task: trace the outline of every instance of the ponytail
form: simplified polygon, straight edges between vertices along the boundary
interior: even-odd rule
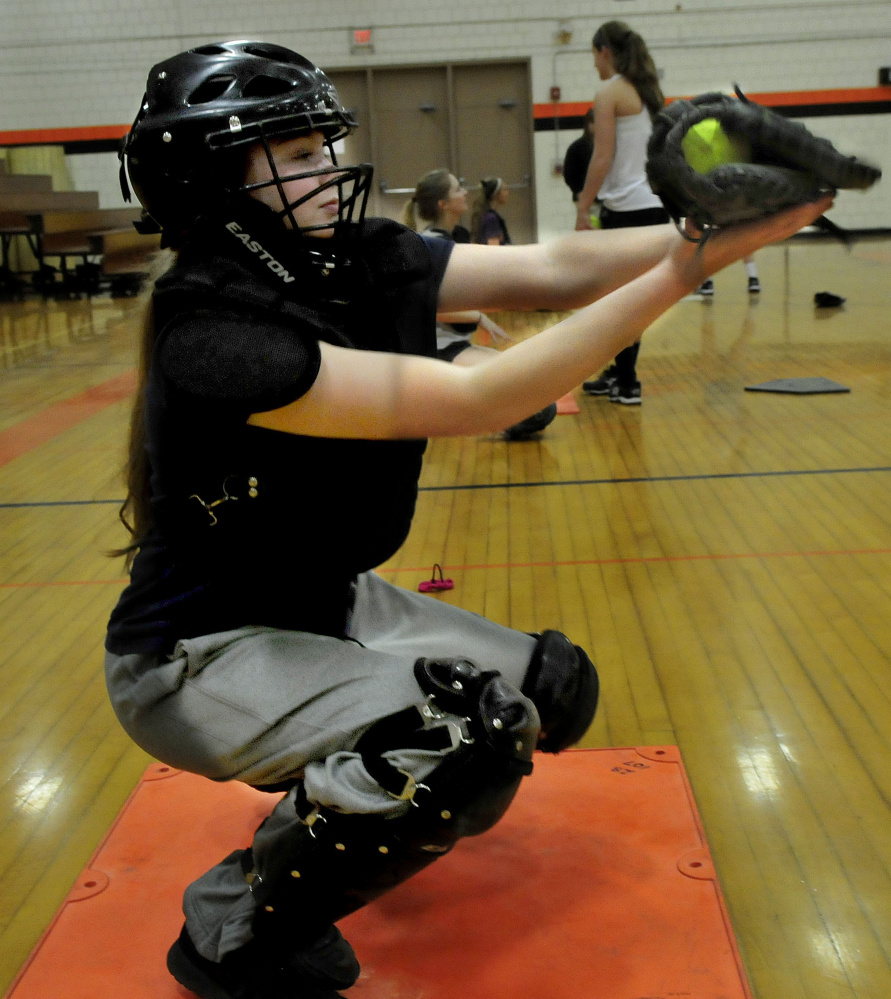
[[[416,204],[416,194],[414,194],[405,204],[400,215],[400,221],[409,228],[415,231],[419,231],[419,227],[415,208]]]
[[[450,170],[443,168],[438,168],[427,173],[418,181],[414,193],[403,209],[401,219],[405,225],[417,231],[421,228],[419,220],[432,224],[436,222],[440,214],[439,201],[448,197],[451,179]]]
[[[654,62],[642,37],[631,29],[626,23],[619,21],[610,21],[603,24],[595,33],[592,40],[592,47],[598,49],[606,48],[610,50],[616,70],[631,83],[650,115],[654,117],[665,104],[665,99],[658,81],[658,75]]]

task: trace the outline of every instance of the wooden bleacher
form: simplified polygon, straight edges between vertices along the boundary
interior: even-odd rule
[[[53,191],[51,177],[43,175],[14,175],[6,172],[6,164],[0,159],[0,297],[22,297],[25,290],[37,290],[46,297],[60,293],[70,297],[107,290],[133,294],[160,243],[158,237],[141,236],[132,228],[142,211],[138,208],[100,209],[98,191]],[[36,262],[36,270],[12,269],[11,249],[16,239],[25,239]]]
[[[0,194],[7,193],[16,193],[52,190],[52,177],[48,175],[27,174],[19,175],[12,175],[0,171]]]
[[[40,214],[55,211],[86,211],[99,209],[99,192],[88,191],[84,192],[51,191],[0,191],[0,211],[17,211]]]

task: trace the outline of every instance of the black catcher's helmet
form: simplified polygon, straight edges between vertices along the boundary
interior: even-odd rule
[[[149,217],[172,241],[205,212],[246,191],[244,176],[246,150],[257,141],[265,147],[274,178],[268,183],[279,187],[288,178],[278,176],[267,141],[320,131],[329,146],[358,127],[354,118],[342,105],[332,82],[320,69],[300,54],[279,45],[254,41],[230,41],[199,46],[160,63],[151,70],[139,113],[121,146],[121,184],[126,200],[130,201],[127,178]],[[371,181],[370,165],[316,171],[332,175],[327,185],[339,187],[341,200],[340,221],[362,221]],[[292,227],[297,228],[292,212],[295,202],[279,214],[290,216]]]

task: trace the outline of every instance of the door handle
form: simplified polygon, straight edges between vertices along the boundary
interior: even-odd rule
[[[379,185],[380,193],[387,195],[409,195],[414,194],[416,188],[389,188],[386,180],[380,180]],[[519,189],[524,189],[530,187],[531,181],[531,176],[527,174],[521,181],[503,185],[508,189],[514,190]],[[467,183],[466,178],[461,178],[462,185],[466,186]]]
[[[390,188],[385,180],[381,180],[379,183],[379,189],[381,194],[390,195],[410,195],[414,193],[415,188]]]

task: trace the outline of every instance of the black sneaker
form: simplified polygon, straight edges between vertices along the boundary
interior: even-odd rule
[[[598,378],[583,382],[582,389],[585,394],[592,396],[596,396],[609,395],[611,387],[616,382],[615,369],[611,366],[604,371]]]
[[[254,940],[227,955],[219,962],[209,961],[198,952],[184,927],[167,954],[167,968],[176,981],[202,999],[293,999],[298,993],[301,999],[343,999],[338,989],[349,988],[359,977],[359,967],[352,949],[332,925],[315,944],[282,962],[271,958]]]
[[[618,382],[613,385],[610,391],[609,401],[612,403],[617,403],[625,405],[641,405],[641,386],[639,381],[627,385],[618,384]]]
[[[749,294],[759,294],[761,291],[760,279],[756,276],[750,276],[748,280],[748,290]]]
[[[706,297],[710,297],[714,295],[714,291],[713,280],[710,278],[704,281],[697,290],[697,294]]]

